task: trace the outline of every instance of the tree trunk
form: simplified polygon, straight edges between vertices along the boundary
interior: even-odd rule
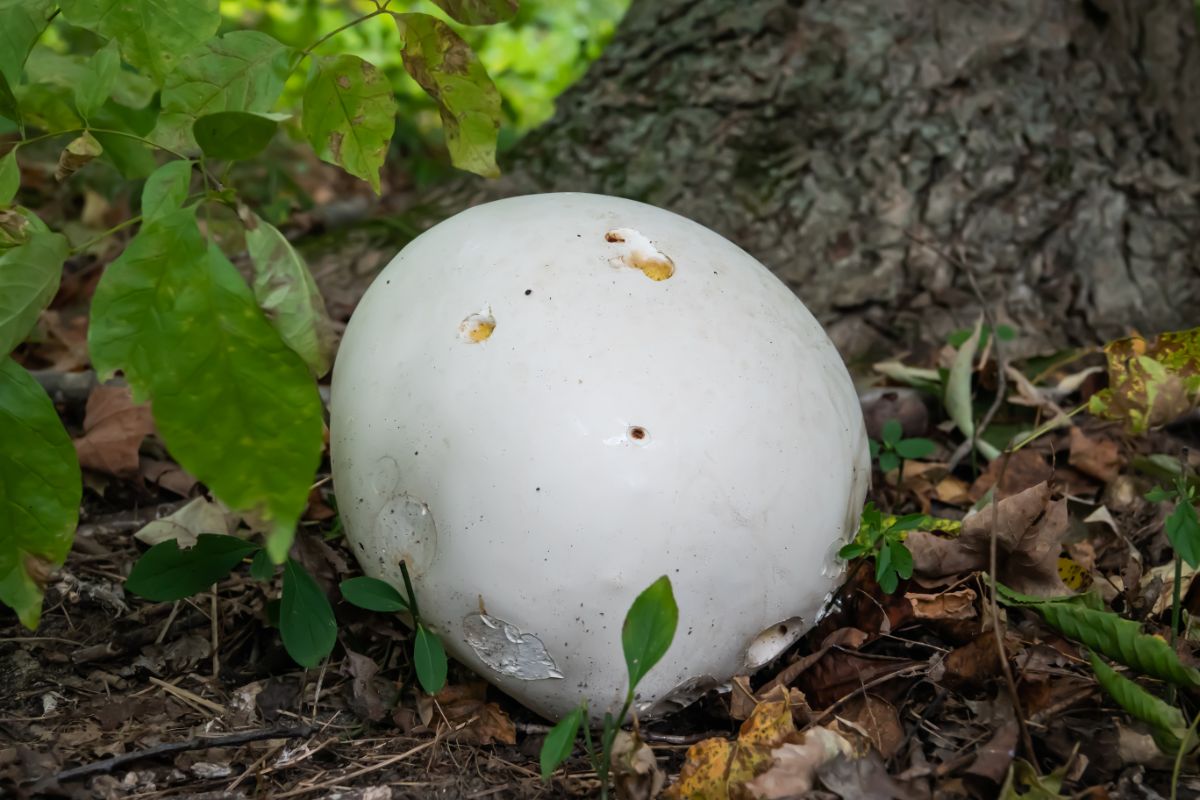
[[[981,308],[966,271],[972,271],[988,306],[1021,333],[1014,347],[1025,354],[1121,336],[1133,329],[1151,332],[1200,324],[1200,55],[1191,0],[635,0],[613,42],[583,80],[560,98],[557,116],[523,142],[500,182],[471,182],[454,194],[449,206],[532,191],[591,191],[626,196],[677,211],[726,235],[775,271],[826,324],[847,359],[888,355],[973,324]]]

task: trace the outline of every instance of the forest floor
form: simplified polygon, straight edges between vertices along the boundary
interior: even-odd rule
[[[1132,719],[1097,682],[1085,648],[1046,623],[1035,606],[993,604],[989,565],[1008,586],[1032,594],[1087,590],[1120,615],[1166,637],[1175,564],[1163,527],[1172,505],[1144,498],[1183,459],[1198,464],[1200,427],[1192,417],[1153,434],[1130,436],[1120,425],[1081,414],[991,464],[969,455],[949,464],[962,441],[937,396],[902,385],[889,367],[862,390],[869,433],[878,440],[888,419],[899,420],[905,437],[929,437],[935,450],[888,473],[875,469],[870,499],[886,515],[920,513],[957,523],[992,492],[1003,500],[996,518],[986,508],[964,527],[908,536],[917,571],[889,594],[879,587],[871,561],[854,561],[827,617],[768,667],[678,714],[641,727],[669,784],[698,770],[697,743],[712,737],[734,740],[742,728],[741,753],[754,753],[747,716],[782,700],[781,739],[801,749],[818,729],[849,748],[826,757],[805,756],[774,782],[773,797],[1137,797],[1200,796],[1200,777],[1190,756],[1173,780],[1174,754],[1159,750],[1147,725]],[[189,798],[529,798],[597,795],[596,778],[579,752],[547,783],[540,778],[538,755],[549,725],[453,663],[447,688],[431,699],[417,688],[404,644],[411,634],[394,616],[365,612],[341,601],[335,585],[359,570],[339,531],[325,460],[293,553],[327,590],[339,620],[339,647],[322,667],[303,671],[290,661],[268,619],[277,588],[237,571],[208,594],[173,603],[153,603],[123,591],[123,581],[146,546],[132,534],[180,509],[205,490],[171,461],[124,389],[90,382],[80,316],[98,271],[86,268],[70,276],[42,324],[43,338],[18,353],[51,390],[87,468],[81,526],[66,565],[47,577],[45,609],[37,631],[25,630],[8,611],[0,611],[0,795],[14,797]],[[1032,427],[1080,404],[1106,383],[1101,350],[1008,364],[998,347],[982,347],[970,364],[981,414],[998,390],[1008,395],[992,422],[994,434]],[[373,275],[394,254],[394,245],[351,229],[334,249],[311,248],[310,261],[335,318],[344,320]],[[958,350],[948,343],[921,353],[895,353],[911,367],[949,370]],[[1174,698],[1190,719],[1200,699],[1191,689],[1175,694],[1139,677],[1157,696]],[[749,796],[726,769],[706,797]],[[1182,601],[1189,620],[1200,604],[1185,566]],[[1184,635],[1174,650],[1189,669],[1196,642]]]

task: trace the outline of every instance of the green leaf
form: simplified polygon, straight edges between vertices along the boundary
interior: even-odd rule
[[[8,81],[3,72],[0,72],[0,117],[6,118],[20,126],[22,123],[22,118],[18,101]]]
[[[624,621],[622,632],[622,643],[629,674],[631,692],[667,651],[674,637],[678,621],[678,610],[669,578],[664,575],[649,586],[635,599]]]
[[[446,655],[441,640],[423,625],[417,625],[413,657],[418,680],[425,692],[431,695],[437,694],[445,685],[448,666]]]
[[[1195,507],[1187,499],[1180,501],[1165,523],[1165,532],[1173,548],[1188,565],[1194,568],[1200,566],[1200,524]]]
[[[879,456],[878,462],[881,471],[886,473],[898,468],[900,459],[896,452],[892,450],[884,450]]]
[[[175,539],[168,539],[150,548],[135,564],[125,584],[127,590],[153,601],[172,601],[188,597],[204,590],[222,579],[247,556],[260,549],[256,544],[237,537],[221,534],[203,533],[198,536],[196,544],[189,549],[180,549]]]
[[[186,201],[189,193],[193,162],[189,160],[172,160],[162,165],[148,178],[142,191],[141,210],[144,226],[181,209]]]
[[[323,160],[340,166],[351,174],[368,181],[376,193],[380,192],[380,172],[393,134],[397,107],[388,78],[373,65],[351,54],[318,58],[304,94],[302,128],[313,148]]]
[[[268,145],[275,134],[281,119],[287,119],[289,115],[236,111],[222,111],[200,117],[193,124],[193,134],[198,145],[207,157],[234,160],[246,160],[255,157]]]
[[[372,611],[391,613],[409,611],[409,605],[396,589],[384,581],[364,576],[341,581],[340,589],[344,598],[353,605]]]
[[[129,63],[154,77],[160,85],[179,63],[180,58],[212,37],[220,24],[219,0],[192,0],[176,3],[165,3],[160,0],[61,0],[60,5],[64,16],[71,24],[91,30],[107,38],[116,39],[125,58]]]
[[[895,519],[887,528],[887,532],[891,534],[919,529],[933,525],[934,519],[927,515],[918,513],[901,516]]]
[[[69,252],[68,242],[63,235],[52,233],[34,232],[22,245],[0,251],[0,358],[11,353],[33,328],[40,313],[53,298],[58,288],[63,265]]]
[[[0,206],[7,205],[13,201],[19,188],[20,180],[20,171],[16,156],[17,148],[15,147],[0,159]]]
[[[280,231],[246,209],[241,215],[246,225],[246,241],[254,269],[254,293],[258,303],[285,343],[305,361],[314,375],[319,377],[328,372],[336,349],[336,334],[319,290],[305,262]]]
[[[889,446],[893,446],[902,439],[903,432],[902,425],[897,419],[889,419],[884,423],[881,433],[881,437],[884,444]]]
[[[288,559],[284,566],[279,626],[285,649],[296,663],[306,668],[315,667],[331,652],[336,641],[337,627],[331,606],[321,588],[302,566],[292,559]]]
[[[19,85],[23,66],[34,44],[47,26],[49,11],[54,5],[53,0],[0,0],[0,71],[9,87]]]
[[[1123,618],[1112,612],[1096,610],[1076,604],[1059,602],[1038,604],[1034,606],[1050,624],[1065,635],[1110,658],[1134,669],[1143,674],[1183,686],[1200,686],[1200,671],[1182,664],[1169,644],[1161,638],[1142,633],[1137,623]]]
[[[509,20],[515,16],[518,10],[518,0],[432,0],[441,8],[455,21],[467,25],[488,25]]]
[[[1099,683],[1111,697],[1132,716],[1149,724],[1161,734],[1165,734],[1169,742],[1172,738],[1176,747],[1186,732],[1188,724],[1181,711],[1175,707],[1156,697],[1132,681],[1117,673],[1092,651],[1090,657],[1092,667]]]
[[[867,552],[868,548],[863,544],[856,542],[852,542],[839,549],[838,556],[843,559],[849,560],[860,556]]]
[[[581,706],[574,709],[551,729],[544,739],[540,753],[541,776],[544,781],[548,781],[553,772],[571,755],[584,717],[584,710]]]
[[[81,495],[81,477],[73,444],[59,419],[53,403],[29,373],[7,357],[0,360],[0,464],[0,601],[14,609],[24,626],[34,629],[40,617],[43,583],[49,568],[62,564],[70,548],[76,526]]]
[[[1153,503],[1160,503],[1175,497],[1177,493],[1176,491],[1159,486],[1156,486],[1145,494],[1145,499]]]
[[[393,15],[404,42],[402,57],[406,70],[438,105],[447,144],[454,166],[485,177],[496,177],[500,173],[495,161],[496,144],[500,122],[500,95],[483,66],[467,43],[444,22],[427,14],[408,13]]]
[[[174,457],[231,508],[253,512],[275,525],[266,547],[277,564],[285,557],[296,521],[303,510],[323,446],[322,408],[316,387],[302,360],[287,348],[259,310],[248,287],[224,254],[203,240],[191,208],[169,214],[143,227],[119,258],[108,266],[93,296],[89,346],[95,367],[104,380],[120,368],[140,401],[151,397],[157,429]]]
[[[275,570],[275,566],[271,560],[269,555],[265,549],[260,549],[254,556],[250,568],[250,573],[253,578],[259,581],[270,581],[274,576]]]
[[[89,61],[87,67],[74,87],[76,109],[85,120],[90,118],[106,102],[113,90],[121,69],[121,62],[116,40],[110,40],[106,45],[95,52]]]
[[[982,317],[976,324],[971,334],[958,349],[951,365],[947,382],[944,401],[948,414],[962,433],[969,438],[975,433],[975,423],[971,392],[972,377],[974,370],[974,360],[981,335]]]
[[[871,457],[873,459],[878,457],[882,449],[882,443],[873,439],[868,439],[869,452]]]
[[[894,540],[886,543],[885,548],[890,551],[891,565],[898,577],[908,579],[912,577],[914,564],[911,552],[903,542]]]
[[[898,455],[906,459],[919,459],[927,457],[934,451],[935,447],[934,443],[930,440],[925,438],[913,438],[900,441],[895,446],[895,450]]]

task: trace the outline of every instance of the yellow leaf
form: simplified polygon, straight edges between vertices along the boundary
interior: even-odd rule
[[[1111,342],[1105,348],[1108,364],[1109,386],[1089,399],[1089,411],[1094,415],[1123,421],[1131,432],[1138,433],[1169,423],[1200,404],[1200,327],[1184,331],[1162,333],[1152,341],[1137,335]]]

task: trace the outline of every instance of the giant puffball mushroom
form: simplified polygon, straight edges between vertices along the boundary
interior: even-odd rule
[[[736,675],[766,664],[811,627],[842,573],[835,553],[856,528],[870,473],[863,417],[848,372],[820,325],[791,291],[755,259],[718,234],[677,214],[618,197],[565,193],[517,197],[477,206],[442,222],[410,243],[376,279],[350,320],[337,360],[332,385],[332,455],[335,486],[349,541],[365,572],[403,589],[400,561],[409,567],[425,622],[441,635],[450,654],[529,708],[554,720],[587,699],[594,718],[619,709],[628,678],[621,647],[621,622],[636,595],[661,575],[670,576],[679,609],[679,627],[668,653],[639,686],[635,708],[643,715],[669,711]]]

